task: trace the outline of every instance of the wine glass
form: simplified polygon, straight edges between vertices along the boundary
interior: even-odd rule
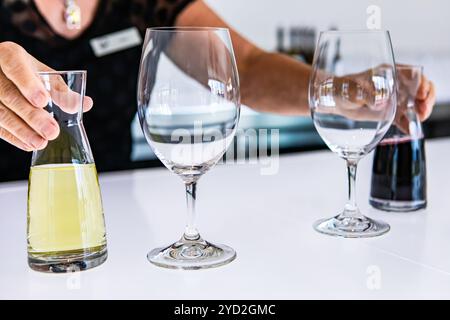
[[[320,34],[317,48],[315,53],[309,89],[310,108],[314,124],[319,134],[331,150],[346,160],[348,175],[348,200],[342,213],[332,218],[318,221],[313,226],[319,232],[330,235],[355,238],[377,236],[388,232],[390,228],[387,223],[365,217],[360,211],[356,203],[355,190],[356,174],[358,161],[372,150],[383,137],[393,121],[396,110],[396,81],[394,57],[389,33],[385,31],[327,31]]]
[[[224,245],[216,245],[206,241],[200,236],[195,223],[196,188],[198,179],[218,162],[234,139],[240,114],[240,103],[239,80],[235,59],[228,28],[172,27],[170,28],[151,28],[147,30],[142,52],[138,85],[138,114],[145,137],[156,155],[168,169],[179,176],[185,184],[188,220],[184,233],[180,240],[167,247],[154,249],[148,253],[147,258],[152,263],[165,268],[199,269],[215,267],[226,264],[235,259],[237,253],[231,248]]]

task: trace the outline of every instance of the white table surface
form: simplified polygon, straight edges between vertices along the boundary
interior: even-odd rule
[[[198,271],[165,270],[152,265],[145,259],[148,249],[175,241],[183,230],[185,219],[183,186],[179,179],[164,168],[151,169],[104,174],[100,176],[107,227],[109,258],[102,266],[81,273],[65,274],[44,274],[29,270],[26,260],[26,182],[0,184],[0,298],[78,299],[83,298],[105,299],[112,298],[157,299],[261,299],[340,298],[380,299],[385,298],[450,298],[450,138],[427,141],[429,207],[421,212],[402,214],[386,213],[370,208],[368,201],[371,155],[361,162],[358,177],[358,199],[361,209],[371,217],[387,220],[393,229],[382,237],[367,239],[346,239],[330,237],[316,233],[311,226],[316,219],[331,216],[342,208],[347,192],[344,162],[329,151],[295,154],[280,157],[278,175],[261,175],[259,165],[219,165],[200,180],[198,192],[199,227],[205,239],[230,245],[238,251],[237,260],[221,268]]]

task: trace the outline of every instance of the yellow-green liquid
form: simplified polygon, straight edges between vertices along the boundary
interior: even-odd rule
[[[103,249],[106,244],[105,226],[99,184],[95,164],[59,164],[57,165],[45,165],[32,167],[30,172],[28,198],[28,252],[34,256],[61,255],[68,253],[93,252]]]

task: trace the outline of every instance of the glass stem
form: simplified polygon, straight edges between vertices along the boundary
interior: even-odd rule
[[[196,227],[196,213],[195,209],[196,195],[196,182],[185,183],[186,191],[186,201],[188,218],[184,234],[184,238],[187,240],[196,240],[200,238],[199,232]]]
[[[358,160],[351,159],[353,160],[347,160],[348,185],[348,200],[345,206],[344,215],[349,216],[354,216],[359,215],[359,210],[357,206],[356,199],[356,176],[357,170]]]

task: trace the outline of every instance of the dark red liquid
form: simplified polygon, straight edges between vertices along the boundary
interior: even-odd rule
[[[401,201],[411,201],[426,200],[426,164],[424,146],[424,139],[418,139],[414,140],[394,140],[378,145],[375,151],[372,174],[371,191],[371,197],[384,200]]]

